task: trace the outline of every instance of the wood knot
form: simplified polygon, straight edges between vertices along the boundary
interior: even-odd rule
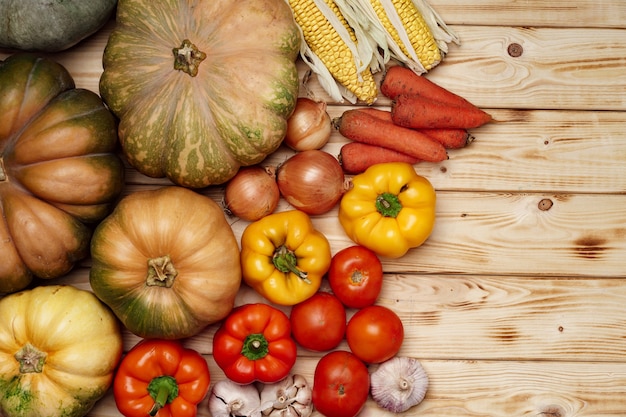
[[[507,49],[508,54],[512,57],[517,57],[521,56],[523,52],[523,48],[520,44],[516,43],[510,43]]]
[[[565,410],[560,406],[556,405],[552,405],[547,407],[542,411],[538,414],[538,416],[543,417],[565,417]]]
[[[538,206],[539,210],[543,211],[547,211],[548,210],[553,206],[553,202],[551,199],[545,198],[544,197],[538,204]]]

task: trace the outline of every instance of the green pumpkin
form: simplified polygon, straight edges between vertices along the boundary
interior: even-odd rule
[[[51,60],[26,53],[17,53],[0,64],[0,293],[11,293],[25,288],[34,277],[49,279],[63,276],[80,260],[88,256],[92,225],[106,216],[112,209],[124,185],[124,165],[115,152],[117,145],[116,120],[97,94],[88,90],[75,88],[73,79],[63,66]]]
[[[121,0],[118,4],[116,26],[110,36],[104,54],[104,71],[100,80],[100,93],[113,112],[120,118],[119,135],[123,150],[130,164],[140,172],[151,177],[167,177],[175,184],[192,188],[224,183],[235,175],[240,167],[258,163],[278,148],[284,138],[288,119],[292,113],[297,99],[299,83],[295,60],[299,52],[300,34],[287,3],[282,0],[193,0],[181,2],[177,0]]]
[[[0,1],[0,47],[26,51],[56,52],[67,49],[99,30],[112,16],[118,0],[14,0],[12,1]]]

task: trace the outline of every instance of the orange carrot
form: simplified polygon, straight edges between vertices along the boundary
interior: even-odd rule
[[[380,146],[406,154],[420,160],[431,162],[439,162],[449,158],[443,145],[421,132],[397,125],[392,122],[384,121],[357,109],[352,109],[344,112],[341,117],[334,119],[334,125],[343,136],[354,141]]]
[[[339,160],[345,173],[350,174],[357,174],[361,173],[374,164],[392,162],[404,162],[412,164],[417,164],[419,160],[409,155],[390,149],[379,146],[358,142],[351,142],[342,146],[339,156]]]
[[[364,112],[373,116],[379,119],[384,120],[390,122],[394,123],[393,122],[390,111],[380,109],[373,107],[359,107],[358,110],[362,112]]]
[[[394,100],[401,94],[408,95],[420,95],[436,101],[460,106],[476,107],[464,98],[442,87],[423,76],[418,75],[408,68],[400,66],[392,66],[387,71],[381,83],[380,91],[384,95]]]
[[[492,120],[491,115],[476,107],[464,107],[438,102],[428,98],[418,95],[404,95],[400,94],[393,103],[391,111],[393,122],[401,126],[417,129],[424,128],[460,128],[469,129],[478,127]]]
[[[447,149],[459,149],[465,147],[475,139],[466,129],[459,128],[455,129],[451,128],[447,129],[443,127],[438,129],[420,129],[420,131],[431,137],[439,142]]]
[[[441,143],[447,149],[459,149],[464,147],[473,141],[474,137],[465,129],[459,128],[439,128],[437,129],[418,129],[422,132]],[[372,107],[360,107],[359,111],[365,112],[382,120],[393,122],[391,113],[392,112]]]

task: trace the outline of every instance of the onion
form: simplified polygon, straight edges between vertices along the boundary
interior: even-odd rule
[[[287,128],[284,143],[289,147],[297,151],[320,149],[329,141],[331,135],[332,125],[330,117],[326,110],[327,104],[322,101],[317,101],[304,97],[299,97],[292,115],[287,122]]]
[[[230,215],[234,215],[244,220],[251,221],[256,221],[267,215],[271,214],[276,208],[280,198],[280,194],[276,180],[274,168],[266,168],[257,165],[253,166],[241,168],[235,176],[230,179],[225,188],[224,201],[225,211]]]
[[[330,211],[338,202],[350,184],[345,181],[344,174],[338,160],[328,153],[320,150],[308,150],[297,153],[279,166],[277,170],[277,182],[280,192],[284,199],[294,207],[308,214],[320,214]]]

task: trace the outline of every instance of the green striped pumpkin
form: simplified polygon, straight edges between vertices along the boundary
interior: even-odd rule
[[[234,176],[240,167],[256,164],[278,148],[284,138],[287,121],[293,111],[297,99],[299,83],[295,60],[299,51],[300,35],[289,8],[283,0],[120,0],[118,4],[116,23],[105,48],[103,60],[104,71],[100,80],[100,91],[103,99],[120,120],[118,132],[124,153],[130,164],[140,172],[150,177],[170,179],[174,184],[190,188],[197,188],[224,183]]]

